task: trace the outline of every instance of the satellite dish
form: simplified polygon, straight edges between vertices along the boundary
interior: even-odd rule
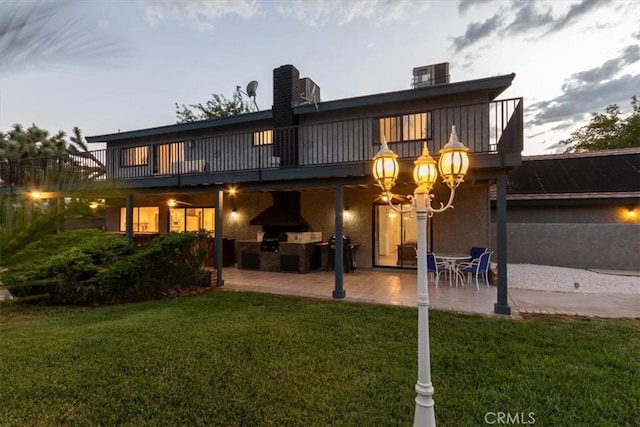
[[[246,92],[249,97],[254,97],[254,99],[256,95],[256,91],[258,86],[258,82],[254,80],[255,81],[252,81],[247,85]]]
[[[247,84],[246,92],[242,91],[240,86],[236,86],[236,90],[237,92],[246,96],[251,99],[252,97],[253,101],[253,105],[249,107],[251,108],[249,109],[255,108],[256,111],[259,111],[255,98],[256,98],[256,91],[258,86],[258,82],[254,80],[254,81],[249,82],[248,86]]]

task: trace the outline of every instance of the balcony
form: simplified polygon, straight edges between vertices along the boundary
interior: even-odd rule
[[[446,142],[451,125],[455,124],[459,137],[470,149],[474,169],[519,165],[523,142],[523,116],[522,97],[498,101],[428,110],[424,113],[397,116],[390,118],[371,117],[320,123],[304,123],[294,127],[236,133],[221,133],[218,127],[208,135],[177,135],[177,142],[157,143],[145,139],[143,144],[131,140],[126,147],[109,148],[80,154],[28,159],[0,164],[1,193],[19,192],[21,187],[37,187],[42,190],[77,189],[91,183],[101,188],[138,188],[195,185],[228,182],[257,182],[290,179],[310,179],[370,175],[370,161],[379,148],[381,135],[386,135],[390,146],[398,155],[400,160],[411,161],[420,155],[424,141],[434,156]]]

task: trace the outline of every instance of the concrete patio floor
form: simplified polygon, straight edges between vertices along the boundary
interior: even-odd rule
[[[521,289],[509,289],[508,294],[513,317],[519,317],[523,313],[540,313],[606,317],[640,317],[640,295],[601,295]],[[334,272],[316,271],[306,274],[267,272],[247,270],[238,270],[235,266],[223,268],[224,289],[230,291],[248,291],[326,299],[331,299],[334,286]],[[381,269],[358,269],[352,272],[344,274],[345,301],[350,301],[416,307],[416,271]],[[493,306],[497,299],[496,288],[483,285],[477,290],[474,283],[457,286],[451,286],[446,278],[441,277],[438,289],[431,282],[429,286],[429,304],[432,309],[496,316]]]

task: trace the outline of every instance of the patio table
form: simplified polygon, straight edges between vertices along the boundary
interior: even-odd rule
[[[435,256],[436,260],[439,260],[443,262],[445,266],[445,270],[448,272],[449,276],[450,284],[453,276],[455,280],[456,288],[458,285],[458,279],[460,279],[464,285],[464,275],[459,271],[458,266],[458,261],[467,261],[471,259],[471,256],[468,254],[446,253],[436,253]]]

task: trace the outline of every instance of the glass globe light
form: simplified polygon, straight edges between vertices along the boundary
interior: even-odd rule
[[[460,142],[455,130],[455,125],[453,125],[449,140],[449,142],[439,151],[440,157],[438,162],[438,166],[444,182],[451,188],[455,188],[463,181],[469,167],[469,160],[468,153],[469,149]]]

